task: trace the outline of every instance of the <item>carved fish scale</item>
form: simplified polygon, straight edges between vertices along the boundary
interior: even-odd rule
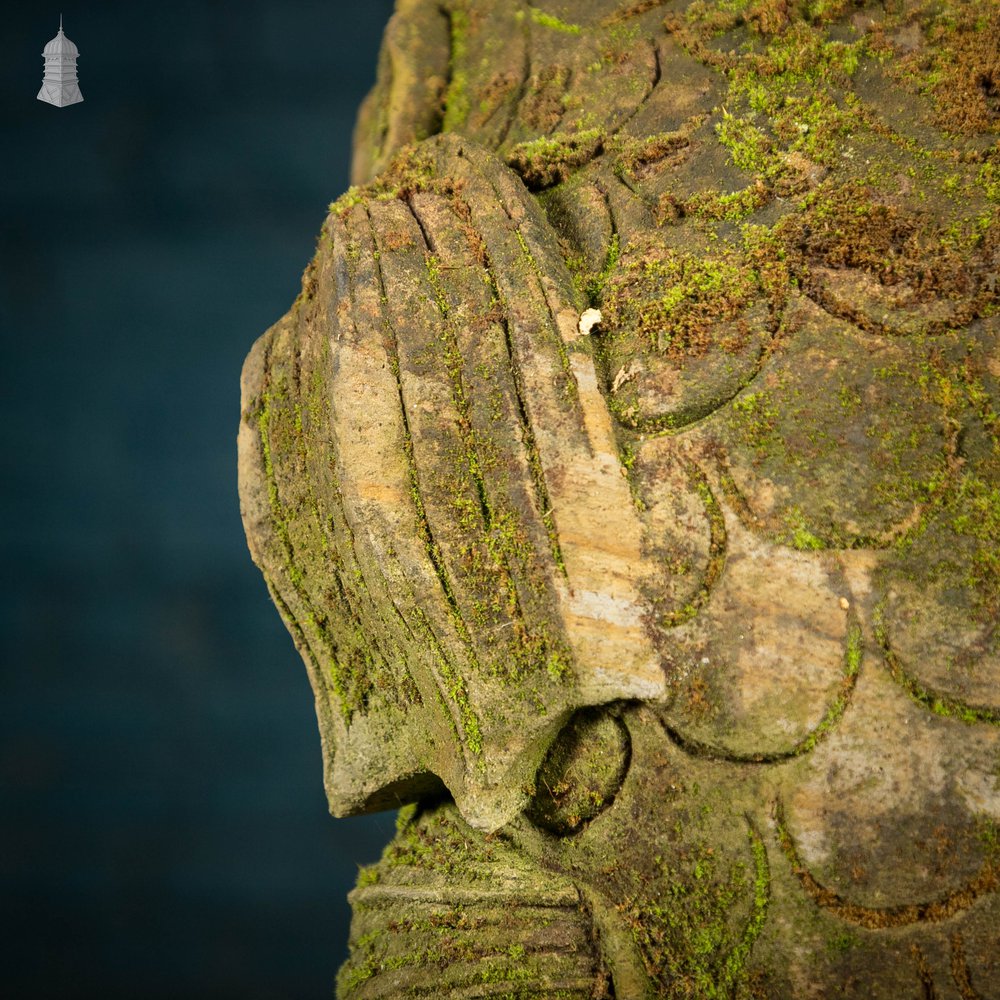
[[[386,32],[377,85],[358,116],[352,189],[332,206],[296,305],[257,343],[245,366],[240,489],[251,548],[310,671],[318,706],[330,807],[338,815],[414,802],[381,863],[361,875],[341,996],[994,997],[1000,982],[1000,694],[1000,472],[997,161],[1000,10],[995,2],[602,2],[511,3],[401,0]],[[577,325],[584,308],[599,307],[603,322],[587,337]]]

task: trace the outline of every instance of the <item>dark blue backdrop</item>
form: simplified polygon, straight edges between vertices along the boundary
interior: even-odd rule
[[[373,80],[378,41],[391,1],[192,3],[62,2],[66,33],[79,46],[82,104],[58,110],[38,101],[42,46],[55,34],[61,7],[5,6],[0,51],[0,394],[2,594],[0,601],[0,902],[6,916],[0,955],[0,995],[30,998],[307,998],[328,996],[346,944],[349,914],[345,898],[359,863],[376,858],[392,830],[392,815],[335,822],[326,812],[312,702],[305,674],[245,547],[236,494],[235,444],[240,363],[253,340],[291,305],[329,202],[346,187],[350,130],[358,102]]]

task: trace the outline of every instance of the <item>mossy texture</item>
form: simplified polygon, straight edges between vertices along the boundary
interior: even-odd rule
[[[245,368],[240,491],[251,549],[310,672],[317,699],[331,805],[340,814],[412,802],[381,862],[360,872],[349,961],[339,979],[340,996],[776,998],[1000,998],[1000,631],[1000,157],[1000,6],[996,0],[443,0],[399,0],[355,135],[354,187],[333,203],[295,305],[255,346]],[[586,307],[602,314],[586,336],[577,325]]]

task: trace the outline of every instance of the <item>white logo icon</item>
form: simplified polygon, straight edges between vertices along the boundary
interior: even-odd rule
[[[44,66],[43,84],[36,98],[58,107],[63,107],[82,102],[83,98],[78,85],[76,63],[79,53],[76,45],[63,34],[62,17],[61,14],[58,34],[46,44],[43,50]]]

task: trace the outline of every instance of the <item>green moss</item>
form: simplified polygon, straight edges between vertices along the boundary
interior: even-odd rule
[[[788,532],[783,539],[793,547],[801,551],[819,551],[827,548],[826,544],[806,527],[805,518],[800,508],[792,505],[785,513],[785,521]]]
[[[427,872],[461,876],[465,883],[489,882],[492,874],[487,864],[496,857],[492,844],[469,832],[464,823],[456,818],[449,809],[435,809],[428,811],[415,804],[400,811],[397,822],[398,830],[396,838],[386,847],[378,864],[388,880],[395,869],[415,868]]]
[[[611,805],[620,787],[628,765],[630,744],[626,728],[618,719],[603,709],[584,709],[574,714],[550,749],[537,774],[535,793],[526,813],[533,822],[560,836],[575,833]]]
[[[607,140],[607,147],[615,153],[613,172],[627,183],[636,179],[645,167],[651,164],[660,163],[672,155],[682,153],[690,144],[690,134],[694,126],[693,122],[677,130],[640,137],[617,134]]]
[[[994,204],[1000,204],[1000,172],[995,161],[991,160],[981,165],[977,177],[977,181],[982,187],[987,198]]]
[[[551,679],[558,682],[563,681],[572,676],[571,662],[567,655],[559,651],[550,654],[546,662],[546,671]]]
[[[610,340],[636,343],[626,353],[636,350],[661,354],[682,365],[687,358],[702,356],[720,341],[719,326],[736,319],[748,303],[756,289],[753,273],[743,260],[729,250],[710,255],[669,249],[652,242],[649,246],[630,244],[607,283],[601,305]],[[728,341],[733,349],[739,348],[739,331],[729,331]]]
[[[338,217],[343,217],[354,207],[366,202],[405,199],[415,192],[429,191],[446,196],[454,195],[454,185],[451,178],[437,176],[434,167],[433,154],[421,145],[408,145],[400,148],[387,166],[373,181],[361,186],[352,186],[340,198],[329,204],[329,212]],[[351,240],[346,251],[349,260],[356,260],[360,251],[358,244]],[[377,261],[380,257],[380,252],[377,248],[372,254]]]
[[[923,684],[906,670],[890,644],[884,618],[884,605],[875,608],[874,623],[875,635],[882,648],[886,665],[894,681],[920,706],[938,716],[960,721],[970,725],[984,723],[1000,726],[1000,711],[988,707],[972,706]]]
[[[831,935],[826,942],[826,948],[829,953],[833,955],[842,954],[850,951],[858,946],[860,941],[857,935],[849,931],[844,931]]]
[[[990,81],[995,79],[997,61],[995,39],[1000,28],[1000,15],[993,5],[976,0],[952,0],[941,12],[929,7],[918,10],[916,20],[922,30],[923,44],[910,51],[902,51],[890,43],[888,31],[883,37],[881,53],[886,70],[896,85],[922,98],[928,107],[929,116],[938,127],[951,134],[970,135],[989,133],[995,129],[995,105],[989,97]]]
[[[400,834],[410,826],[415,820],[419,813],[419,807],[417,803],[410,803],[400,808],[397,812],[395,823],[396,834]]]
[[[710,540],[708,560],[701,583],[697,591],[684,605],[664,616],[662,620],[663,626],[669,628],[677,627],[693,619],[700,609],[708,600],[724,566],[727,543],[727,535],[723,511],[704,474],[693,462],[688,468],[689,483],[703,504],[710,531]]]
[[[863,656],[863,637],[861,629],[856,620],[852,620],[848,627],[843,667],[843,676],[840,689],[836,697],[828,707],[821,721],[804,740],[797,744],[790,756],[798,756],[812,751],[833,729],[839,722],[847,708],[859,674]]]
[[[711,221],[739,222],[765,205],[771,198],[771,192],[760,179],[740,190],[725,194],[710,190],[702,191],[683,202],[685,214]]]
[[[633,470],[636,458],[635,442],[627,439],[621,446],[619,452],[619,460],[627,480],[633,504],[640,513],[646,509],[646,505],[641,496],[638,482],[633,474]]]
[[[720,141],[729,151],[733,163],[738,169],[757,174],[765,174],[774,157],[774,145],[770,138],[748,118],[737,118],[723,108],[723,118],[715,127],[716,133]]]
[[[366,866],[360,866],[356,882],[357,887],[361,888],[378,884],[380,877],[377,865],[368,865]]]
[[[602,150],[605,139],[605,132],[599,128],[590,128],[571,132],[557,133],[518,144],[507,154],[507,162],[522,178],[525,184],[532,190],[544,189],[567,179],[573,171],[594,159]]]
[[[1000,612],[1000,519],[1000,486],[971,471],[962,476],[956,500],[961,507],[951,520],[953,530],[974,542],[969,573],[969,583],[976,596],[979,610],[985,619],[995,618]]]
[[[798,282],[789,265],[789,252],[784,242],[773,228],[755,224],[744,224],[740,231],[743,252],[747,262],[753,269],[753,277],[770,302],[773,313],[778,314],[785,304],[789,295],[797,286]]]
[[[763,389],[744,393],[733,402],[730,409],[730,423],[746,445],[754,450],[760,455],[766,454],[774,445],[777,439],[776,429],[779,413],[769,390]]]
[[[532,6],[528,8],[532,22],[540,26],[566,34],[573,35],[579,35],[581,31],[580,25],[564,22],[557,17]]]
[[[599,273],[588,278],[584,284],[583,290],[587,297],[589,305],[593,306],[601,304],[605,287],[610,277],[617,267],[621,253],[620,238],[618,232],[613,232],[607,251],[604,264]]]
[[[753,906],[742,937],[726,958],[719,984],[723,996],[730,996],[738,985],[745,983],[747,976],[747,963],[754,944],[765,924],[770,898],[771,880],[766,848],[759,833],[748,820],[748,834],[754,865]]]
[[[752,872],[742,860],[727,864],[716,848],[704,843],[691,843],[672,859],[662,855],[655,859],[661,875],[657,884],[663,887],[657,899],[634,903],[626,911],[635,938],[646,959],[646,965],[661,996],[674,1000],[729,1000],[749,987],[747,964],[755,942],[764,925],[770,898],[770,876],[765,845],[752,826],[748,834]],[[736,929],[734,916],[749,902],[750,910],[742,931]]]
[[[469,83],[466,65],[468,54],[469,15],[463,4],[455,4],[449,6],[450,36],[449,81],[444,100],[444,114],[442,127],[444,131],[459,131],[465,123],[470,110]]]
[[[335,215],[341,216],[347,213],[350,209],[364,201],[365,193],[363,188],[352,184],[345,193],[329,204],[328,210]]]

